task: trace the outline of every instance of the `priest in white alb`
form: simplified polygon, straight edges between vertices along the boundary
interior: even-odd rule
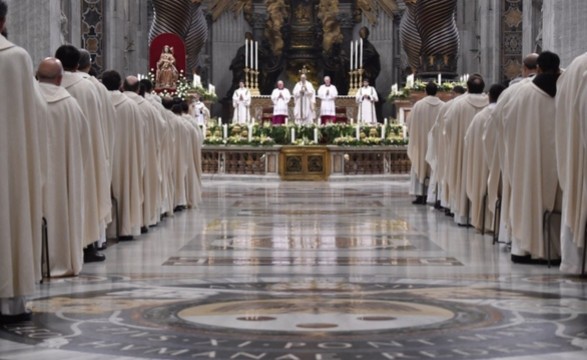
[[[146,165],[145,152],[145,142],[146,126],[145,122],[141,117],[141,112],[139,105],[119,90],[122,84],[122,79],[118,72],[113,70],[102,73],[102,82],[110,92],[115,109],[115,144],[113,156],[114,165],[113,169],[112,192],[118,206],[118,220],[119,238],[123,240],[132,240],[134,236],[140,235],[143,222],[143,211],[144,191],[143,178]]]
[[[409,137],[408,149],[407,154],[411,161],[410,182],[409,194],[417,196],[412,204],[426,204],[427,189],[426,179],[430,180],[431,171],[430,166],[425,158],[428,148],[428,135],[435,122],[443,102],[436,95],[439,87],[433,82],[428,82],[426,86],[426,92],[427,96],[416,102],[406,121],[408,129]]]
[[[92,155],[87,164],[93,167],[93,174],[89,175],[92,170],[88,168],[84,189],[85,193],[84,200],[85,205],[84,216],[84,236],[83,243],[85,247],[84,262],[101,261],[105,259],[104,255],[97,253],[94,243],[105,237],[105,224],[110,215],[111,207],[111,191],[109,177],[109,168],[104,131],[102,109],[100,98],[95,86],[87,79],[83,78],[82,74],[77,71],[79,65],[80,53],[78,49],[71,45],[62,45],[56,52],[55,57],[60,60],[65,70],[61,85],[76,99],[86,118],[90,127],[90,139],[92,146]]]
[[[364,78],[363,82],[363,86],[359,88],[356,94],[355,99],[358,105],[357,114],[357,119],[358,123],[363,124],[373,124],[377,123],[377,120],[375,107],[375,103],[379,101],[378,97],[377,92],[373,86],[369,86],[369,80]]]
[[[34,294],[41,276],[41,229],[43,213],[42,192],[44,177],[42,170],[44,166],[46,149],[42,148],[42,140],[46,138],[45,130],[42,124],[46,121],[46,104],[39,91],[34,80],[32,62],[27,52],[9,41],[3,35],[7,12],[7,4],[0,0],[0,73],[2,77],[0,84],[0,151],[0,184],[0,224],[3,234],[0,238],[0,325],[30,320],[32,314],[26,307],[27,297]]]
[[[145,126],[144,150],[145,164],[143,183],[144,194],[143,199],[143,233],[150,226],[154,226],[159,222],[161,211],[162,193],[161,195],[162,183],[162,173],[160,165],[162,135],[165,130],[165,124],[161,117],[161,115],[150,103],[150,102],[138,94],[140,88],[138,79],[134,76],[128,76],[123,83],[123,93],[138,105],[141,114],[141,118]]]
[[[232,102],[234,110],[233,116],[232,123],[239,124],[246,124],[250,122],[251,115],[250,117],[251,94],[249,89],[245,87],[245,83],[241,80],[239,83],[239,87],[233,92]]]
[[[489,105],[486,107],[474,117],[465,135],[464,148],[464,163],[467,170],[466,175],[466,192],[470,202],[470,209],[471,225],[482,232],[493,229],[493,209],[488,209],[486,202],[487,183],[489,172],[489,168],[485,158],[485,153],[483,143],[483,132],[487,122],[491,117],[493,111],[500,94],[504,89],[504,85],[496,84],[491,86],[489,93]]]
[[[86,162],[91,155],[91,144],[89,140],[89,124],[77,102],[64,88],[60,86],[63,74],[63,68],[60,61],[54,58],[47,58],[40,63],[37,72],[37,77],[42,95],[47,102],[48,110],[47,126],[48,138],[48,170],[45,197],[45,209],[47,226],[50,273],[52,277],[75,276],[80,273],[83,263],[83,235],[84,183],[85,179],[84,168]]]
[[[560,73],[558,55],[545,51],[538,56],[538,73],[531,82],[527,82],[517,88],[518,95],[513,99],[505,117],[504,125],[506,164],[511,183],[511,196],[509,216],[512,229],[512,262],[527,262],[535,260],[555,259],[559,258],[559,233],[550,230],[544,223],[544,214],[557,208],[558,180],[555,147],[555,132],[556,110],[555,106],[556,82]],[[544,235],[545,226],[551,240],[549,249]]]
[[[585,110],[587,86],[587,52],[575,58],[559,78],[557,83],[556,108],[556,146],[558,177],[562,191],[561,250],[561,262],[560,269],[563,273],[578,274],[587,270],[582,262],[585,246],[585,227],[587,220],[587,152],[581,140],[581,133],[585,134],[587,127],[587,114]]]
[[[279,80],[277,83],[277,87],[272,91],[271,98],[273,105],[273,111],[272,124],[275,125],[285,124],[286,120],[289,115],[288,105],[291,98],[291,94],[288,89],[284,87],[283,81]]]
[[[469,225],[469,207],[465,184],[467,168],[464,159],[464,140],[465,134],[474,116],[489,104],[488,98],[483,92],[485,85],[483,78],[478,73],[470,76],[467,85],[468,92],[455,101],[445,115],[445,132],[446,140],[448,145],[447,170],[446,176],[448,180],[449,195],[450,201],[450,209],[455,215],[454,219],[457,224],[462,226]]]
[[[320,123],[324,124],[329,123],[335,122],[336,118],[336,104],[335,104],[338,94],[336,86],[331,83],[331,78],[328,76],[324,76],[324,84],[320,86],[317,92],[317,97],[321,100],[320,109]]]
[[[315,118],[315,108],[316,96],[314,87],[307,79],[305,74],[300,75],[300,81],[296,83],[293,90],[294,104],[295,102],[294,111],[294,117],[296,124],[312,124]]]
[[[210,112],[206,105],[201,101],[199,94],[195,94],[193,101],[189,105],[189,113],[196,121],[198,125],[203,126],[207,124],[210,117]]]

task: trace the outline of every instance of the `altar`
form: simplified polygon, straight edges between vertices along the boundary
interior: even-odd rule
[[[261,95],[259,96],[252,96],[250,108],[251,116],[259,122],[270,121],[272,116],[273,104],[269,95]],[[354,96],[338,96],[336,100],[336,114],[337,122],[350,122],[351,119],[356,119],[357,109],[357,104]],[[289,118],[290,120],[294,119],[294,103],[293,96],[289,103]],[[319,116],[321,100],[316,97],[316,116]]]

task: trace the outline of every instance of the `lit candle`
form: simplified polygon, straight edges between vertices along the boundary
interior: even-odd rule
[[[440,73],[438,75],[438,85],[440,85],[442,81],[442,77]]]
[[[359,65],[359,40],[355,41],[355,67],[357,70],[360,66]]]
[[[291,142],[292,144],[295,143],[296,136],[295,129],[296,128],[292,128],[291,131]]]
[[[388,118],[384,118],[384,126],[387,126],[388,124]]]
[[[249,64],[249,40],[247,39],[245,39],[245,68],[248,68]]]
[[[218,126],[222,126],[222,121],[220,117],[218,119]]]
[[[256,41],[255,44],[255,70],[258,70],[258,41]]]
[[[314,141],[317,145],[318,141],[318,129],[316,128],[314,128]]]
[[[360,140],[360,125],[358,124],[356,124],[356,140]]]
[[[360,57],[359,68],[363,69],[363,41],[361,37],[359,41],[360,47]]]
[[[350,70],[351,72],[354,68],[353,69],[354,61],[354,43],[355,42],[351,41],[350,46]]]
[[[223,127],[223,139],[226,139],[228,136],[228,128],[227,124],[224,124]]]

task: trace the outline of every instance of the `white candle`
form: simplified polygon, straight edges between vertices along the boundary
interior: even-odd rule
[[[403,139],[406,139],[407,137],[407,126],[403,125],[402,127],[402,131]]]
[[[358,123],[356,126],[356,140],[360,140],[360,126]]]
[[[388,124],[388,118],[384,118],[384,126],[387,126]]]
[[[218,126],[222,126],[222,121],[220,117],[218,119]]]
[[[350,120],[350,124],[353,124],[354,123],[354,119],[352,117]]]
[[[247,39],[245,39],[245,68],[248,68],[249,64],[249,40]]]
[[[223,139],[226,139],[228,136],[228,128],[227,124],[224,124],[223,127]]]
[[[314,141],[317,145],[318,141],[318,129],[316,128],[314,128]]]
[[[381,139],[383,140],[385,139],[386,125],[388,124],[385,124],[381,129]],[[387,119],[385,119],[385,122],[387,122]]]
[[[318,122],[318,126],[322,125],[321,124],[321,118],[319,115],[317,121]]]
[[[393,84],[391,90],[392,94],[395,94],[399,92],[398,85],[396,82],[394,85]]]
[[[354,61],[354,43],[355,42],[351,41],[350,46],[350,70],[351,72],[354,68],[353,69]]]
[[[442,80],[442,76],[439,72],[438,77],[438,85],[441,85]]]
[[[361,37],[359,41],[360,47],[360,57],[359,68],[363,68],[363,41]]]
[[[253,133],[253,126],[254,125],[250,124],[248,126],[248,142],[251,142],[252,141]]]
[[[355,67],[356,69],[360,68],[359,63],[359,40],[355,41]]]
[[[288,125],[288,118],[286,115],[285,120],[285,125]]]
[[[258,70],[258,41],[256,41],[255,44],[255,70]]]
[[[292,128],[291,131],[291,143],[295,143],[296,136],[295,132],[295,128]]]

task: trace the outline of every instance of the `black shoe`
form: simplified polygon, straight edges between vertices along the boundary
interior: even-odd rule
[[[426,202],[426,198],[423,196],[417,196],[415,200],[411,202],[413,203],[411,204],[420,205],[425,204]]]
[[[143,226],[142,228],[141,226],[141,234],[144,234],[149,232],[148,228],[147,226]]]
[[[92,248],[90,249],[84,249],[84,263],[99,262],[105,261],[106,258],[105,255],[99,253],[96,249]]]
[[[6,315],[0,314],[0,324],[3,325],[13,324],[31,321],[32,317],[32,313],[30,312],[25,312],[25,313],[14,315]]]
[[[131,235],[127,235],[123,236],[119,236],[118,240],[121,241],[130,241],[134,240],[134,237]]]
[[[437,210],[441,210],[444,208],[441,206],[441,202],[440,201],[436,201],[434,205],[434,208]]]
[[[174,209],[174,212],[180,212],[185,210],[186,208],[185,206],[181,205],[180,206],[176,206]]]

